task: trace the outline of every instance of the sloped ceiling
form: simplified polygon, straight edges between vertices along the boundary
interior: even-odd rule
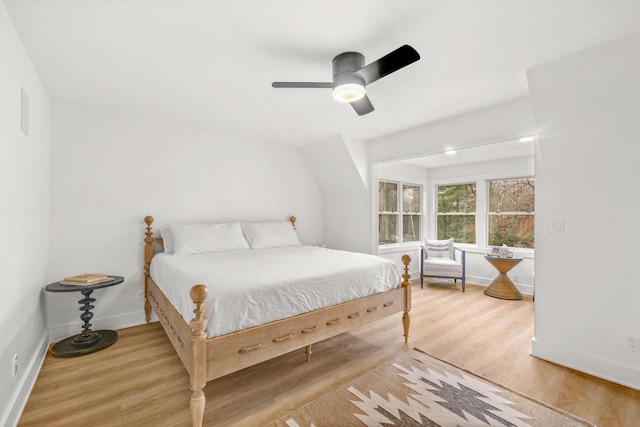
[[[640,30],[640,2],[636,0],[485,0],[481,1],[435,0],[380,1],[362,0],[248,1],[170,0],[138,1],[110,0],[4,0],[8,10],[53,101],[83,105],[106,110],[153,117],[262,141],[304,146],[339,134],[367,140],[527,95],[526,69]],[[422,60],[367,87],[376,111],[359,118],[349,106],[334,102],[326,89],[274,89],[269,85],[275,80],[330,81],[332,57],[344,51],[360,51],[369,63],[406,43],[419,50]]]
[[[367,176],[367,159],[363,157],[367,150],[358,150],[359,146],[364,143],[360,141],[351,141],[341,136],[335,136],[326,140],[304,146],[301,150],[302,154],[311,170],[323,193],[362,192],[368,189]]]

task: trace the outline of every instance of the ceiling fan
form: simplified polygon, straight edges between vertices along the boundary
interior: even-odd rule
[[[359,116],[372,112],[374,108],[366,93],[365,87],[381,78],[398,70],[420,59],[418,52],[412,46],[405,45],[365,66],[365,58],[360,52],[345,52],[334,57],[332,63],[333,77],[332,82],[273,82],[271,87],[278,88],[327,88],[332,89],[332,95],[337,101],[350,103]]]

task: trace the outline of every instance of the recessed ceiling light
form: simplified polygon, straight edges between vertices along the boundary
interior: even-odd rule
[[[534,141],[535,137],[533,136],[527,136],[519,138],[519,142],[523,142],[524,143]]]
[[[456,150],[450,149],[449,149],[445,151],[445,154],[451,156],[456,154]]]

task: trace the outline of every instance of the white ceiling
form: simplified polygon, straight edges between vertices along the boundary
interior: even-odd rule
[[[518,157],[534,156],[534,145],[533,141],[508,140],[504,141],[492,142],[469,147],[449,153],[444,152],[416,158],[404,160],[402,162],[425,168],[434,168],[488,161]]]
[[[369,139],[527,95],[526,69],[640,30],[640,0],[430,0],[381,1],[377,0],[239,0],[233,1],[183,0],[3,0],[53,101],[93,106],[100,109],[154,117],[211,130],[218,133],[239,135],[261,141],[303,146],[338,134]],[[405,44],[411,44],[421,55],[421,60],[367,87],[375,112],[359,118],[349,105],[335,103],[327,89],[272,89],[271,81],[331,81],[331,58],[344,51],[360,51],[368,63]]]

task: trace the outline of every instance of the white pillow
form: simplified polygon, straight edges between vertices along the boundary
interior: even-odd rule
[[[453,238],[443,240],[431,240],[425,239],[425,245],[427,252],[427,258],[445,258],[454,259],[455,255],[454,254]]]
[[[163,240],[164,252],[168,254],[173,254],[174,252],[174,246],[173,239],[169,225],[165,225],[161,227],[160,233]]]
[[[169,227],[173,240],[174,250],[174,255],[183,254],[197,254],[244,249],[250,249],[249,245],[243,234],[242,229],[239,223],[225,223],[221,224],[170,224]]]
[[[291,222],[285,221],[283,222],[242,223],[242,229],[247,240],[253,249],[257,249],[301,245]]]

